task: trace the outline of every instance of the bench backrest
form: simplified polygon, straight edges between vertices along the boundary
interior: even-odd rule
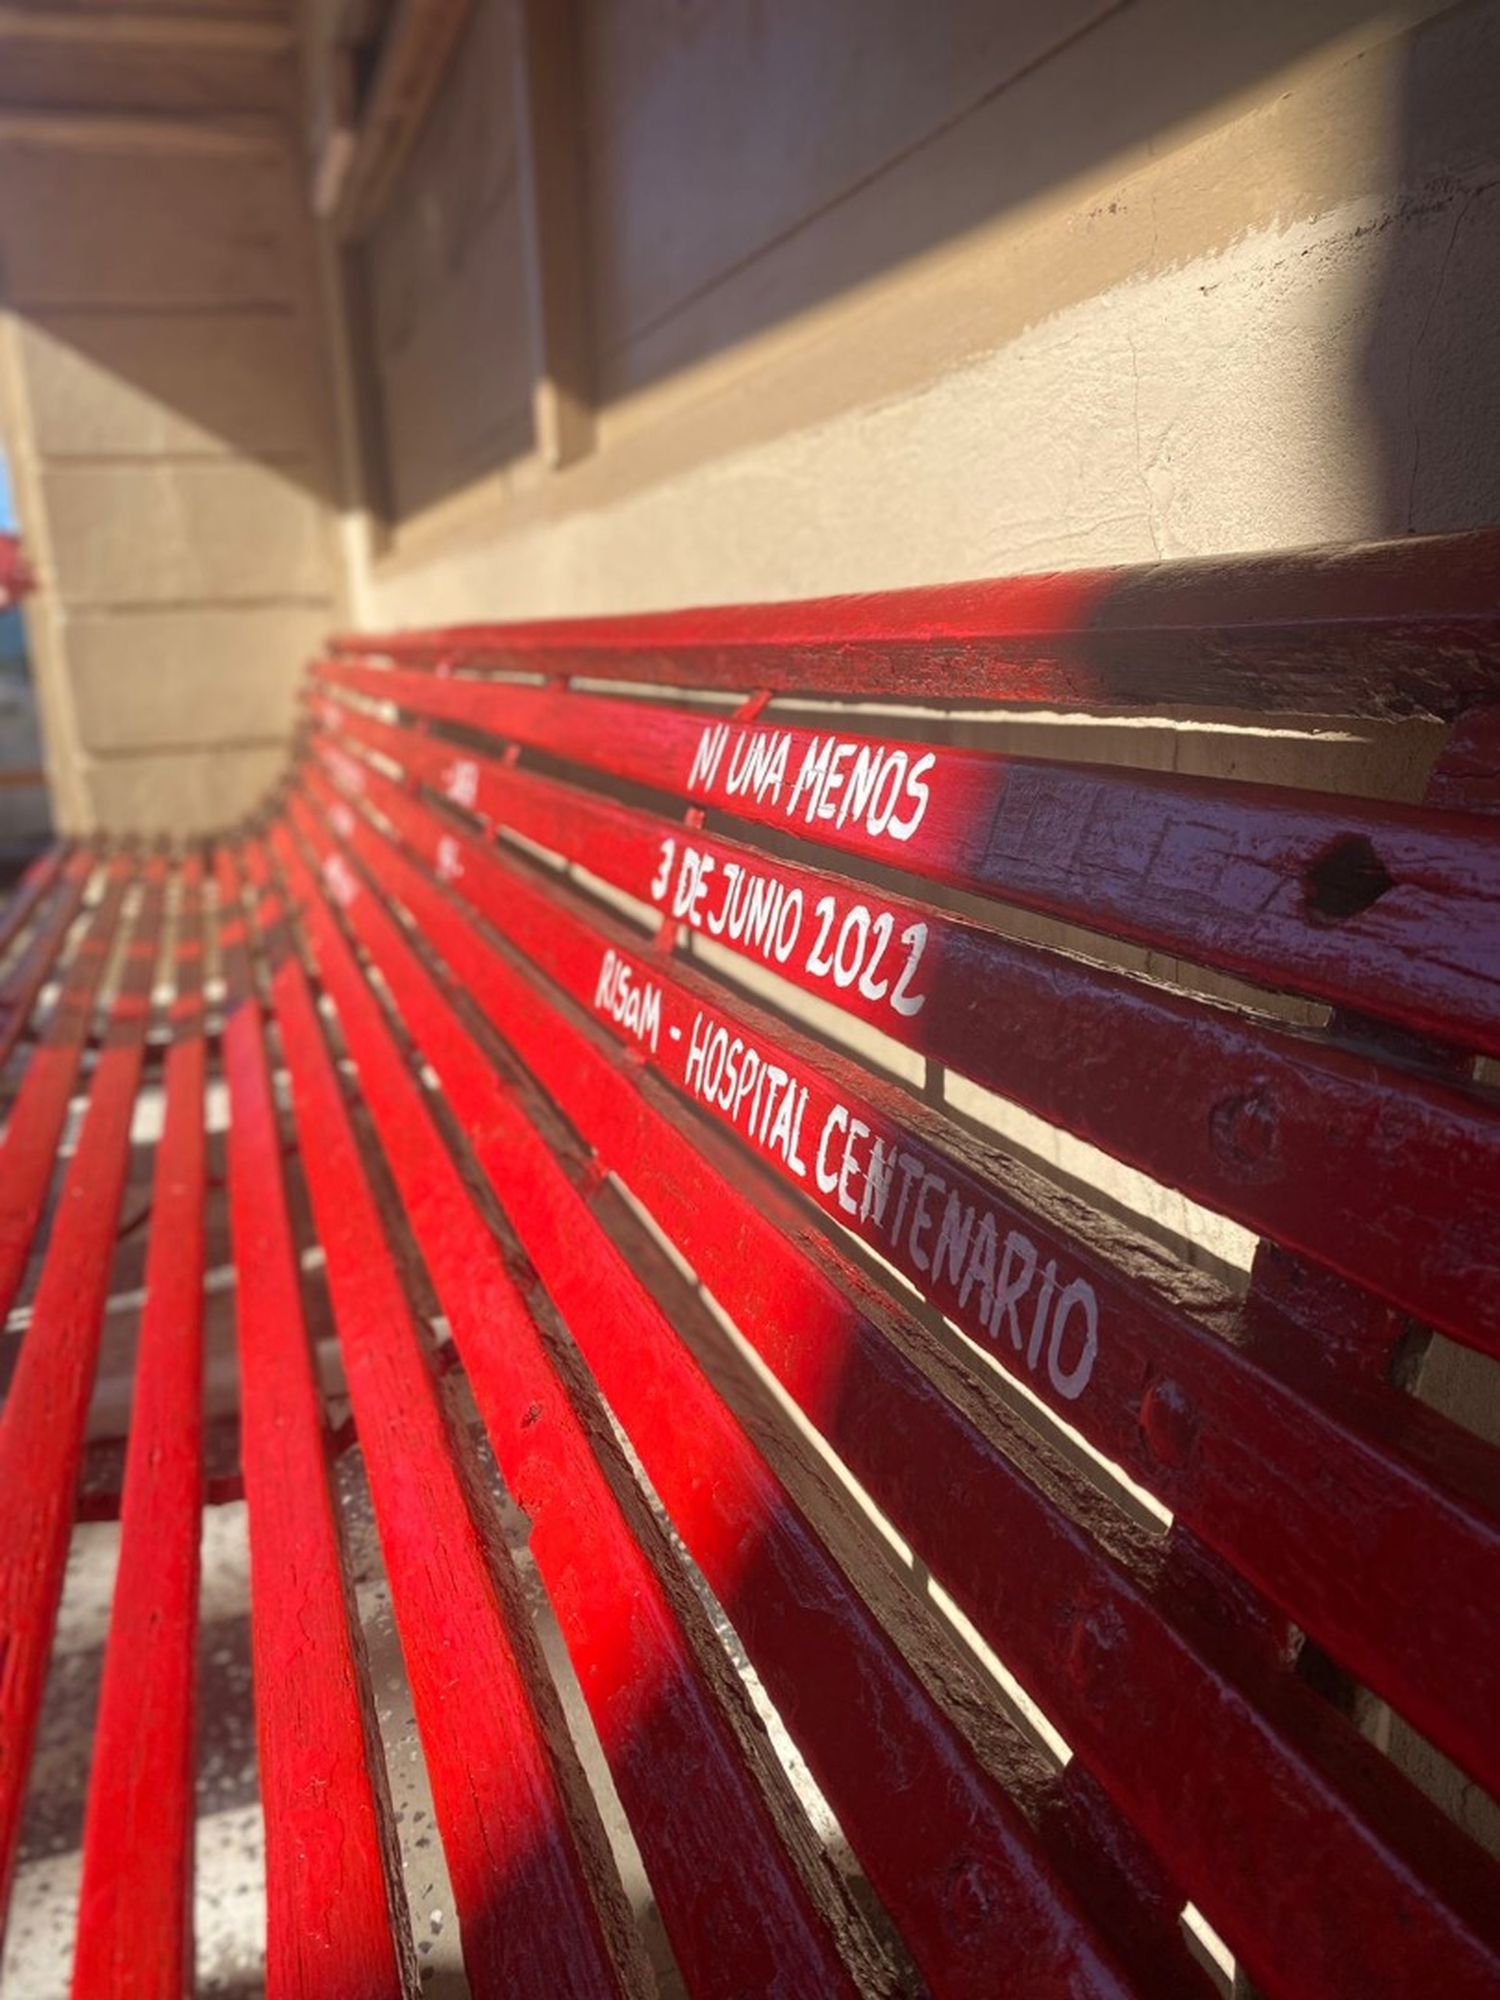
[[[1500,1051],[1500,539],[1481,537],[1310,561],[1040,580],[802,606],[340,639],[310,676],[308,729],[283,800],[245,837],[175,871],[176,1049],[203,1046],[197,927],[216,908],[242,1366],[267,1820],[289,1830],[267,1857],[283,1991],[319,1868],[350,1871],[332,1942],[381,1991],[394,1916],[378,1782],[367,1777],[320,1452],[265,1031],[274,1022],[475,1990],[611,1992],[639,1975],[515,1585],[499,1576],[414,1329],[430,1291],[529,1541],[690,1991],[871,1991],[916,1978],[941,1993],[1209,1993],[1215,1938],[1267,1993],[1494,1992],[1500,1964],[1495,1862],[1437,1797],[1449,1766],[1500,1789],[1500,1454],[1444,1382],[1500,1351],[1494,1241],[1500,1109],[1484,1068]],[[1171,706],[1229,729],[1233,715],[1435,719],[1451,726],[1421,804],[1141,767],[1123,729],[1078,756],[1000,750],[980,707],[1115,717]],[[54,1145],[125,882],[143,869],[137,952],[154,965],[167,863],[113,861],[84,938],[5,1144]],[[36,965],[51,966],[92,864],[74,856],[27,887]],[[339,1853],[306,1795],[304,1699],[320,1702],[314,1738],[344,1743]],[[46,1190],[0,1195],[0,1291],[9,1305]],[[767,1749],[734,1663],[747,1663],[811,1773],[798,1799]],[[122,1103],[138,1078],[144,1001],[127,978],[114,998]],[[1217,1236],[1209,1258],[1150,1220],[1161,1189]],[[812,1791],[851,1855],[852,1895],[806,1817]],[[203,1077],[186,1067],[169,1086],[166,1150]],[[43,1387],[18,1375],[3,1454]],[[118,1142],[100,1116],[80,1141],[87,1166]]]
[[[1351,561],[1028,581],[811,605],[345,639],[316,671],[311,761],[291,817],[357,921],[363,879],[402,905],[605,1170],[620,1178],[874,1505],[1023,1687],[1129,1833],[1271,1987],[1360,1989],[1426,1957],[1469,1863],[1348,1716],[1373,1695],[1492,1789],[1500,1772],[1494,1640],[1494,1454],[1409,1393],[1416,1326],[1493,1356],[1500,1338],[1495,1262],[1500,1125],[1472,1058],[1500,1054],[1500,829],[1479,815],[1495,803],[1496,537]],[[1105,714],[1162,706],[1461,719],[1423,805],[1063,760],[955,747],[939,732],[860,712],[779,715],[767,696],[1035,705]],[[1261,1242],[1244,1292],[1186,1267],[955,1117],[978,1085],[1251,1232]],[[852,1842],[911,1937],[961,1843],[922,1880],[901,1828],[883,1873],[863,1814],[890,1819],[882,1774],[808,1750]],[[810,1707],[805,1680],[826,1671],[847,1732],[859,1707],[856,1653],[821,1663],[792,1635],[775,1696]],[[864,1062],[767,998],[764,972],[879,1033]],[[1017,936],[1016,909],[1096,933],[1092,957]],[[1183,960],[1270,990],[1215,1002],[1182,989]],[[818,1486],[812,1445],[778,1433],[791,1507]],[[737,1622],[757,1627],[739,1557],[711,1577]],[[1108,963],[1116,939],[1165,955],[1174,983]],[[663,1493],[692,1481],[672,1442],[647,1468]],[[649,1359],[673,1380],[694,1363],[674,1348]],[[733,691],[736,702],[687,703],[672,690]],[[630,897],[630,917],[602,907],[597,887]]]

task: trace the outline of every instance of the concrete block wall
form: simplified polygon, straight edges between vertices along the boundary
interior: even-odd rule
[[[210,5],[165,19],[133,6],[111,8],[41,76],[0,51],[0,424],[11,453],[18,507],[40,586],[26,613],[55,815],[61,829],[207,830],[243,813],[271,782],[283,758],[299,668],[338,610],[341,588],[330,484],[331,451],[311,231],[293,119],[294,44],[290,21],[265,4],[236,11]],[[65,92],[67,106],[19,101],[32,88]],[[27,53],[50,48],[45,34],[24,40]],[[62,18],[90,23],[87,7]]]

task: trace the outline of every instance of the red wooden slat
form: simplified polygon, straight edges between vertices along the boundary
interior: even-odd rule
[[[334,643],[343,652],[380,652],[411,663],[473,662],[484,666],[693,686],[1029,703],[1100,711],[1175,703],[1326,714],[1451,716],[1500,689],[1500,617],[1494,604],[1500,533],[1486,529],[1466,535],[1413,538],[1370,546],[1167,563],[1122,570],[1076,571],[798,602],[445,628],[383,636],[347,635]]]
[[[164,1125],[155,1160],[145,1282],[121,1520],[121,1544],[93,1750],[73,1987],[77,2000],[172,2000],[192,1988],[192,1914],[198,1558],[202,1488],[202,1367],[204,1158],[201,861],[193,857],[180,871],[171,1044],[164,1070]]]
[[[514,1632],[525,1620],[518,1579],[507,1590],[454,1463],[435,1376],[426,1361],[299,961],[275,934],[281,918],[274,898],[262,901],[257,923],[273,940],[270,992],[291,1081],[301,1155],[320,1239],[409,1681],[460,1923],[465,1970],[475,1996],[614,1996],[628,1989],[611,1953],[610,1926],[629,1926],[601,1839],[592,1852],[570,1822],[586,1793],[582,1773],[566,1771],[568,1752],[557,1705],[538,1711],[539,1652],[517,1653]],[[247,873],[263,887],[264,854],[251,847]]]
[[[13,890],[0,915],[0,957],[6,952],[29,920],[38,903],[56,879],[68,852],[66,845],[59,842],[32,861]]]
[[[1020,758],[764,722],[716,722],[683,709],[334,662],[318,670],[324,683],[481,729],[834,849],[1224,968],[1245,978],[1387,1017],[1408,1028],[1500,1054],[1500,979],[1487,946],[1500,904],[1500,830],[1487,818],[1238,783]]]
[[[1015,1428],[1001,1453],[976,1418],[933,1387],[893,1341],[776,1245],[751,1206],[701,1198],[701,1174],[685,1179],[682,1155],[660,1166],[639,1127],[612,1163],[653,1203],[670,1182],[669,1227],[716,1290],[701,1246],[718,1238],[718,1257],[756,1297],[746,1310],[733,1278],[720,1291],[747,1333],[972,1618],[1046,1705],[1063,1731],[1267,1988],[1300,1996],[1405,1979],[1488,1993],[1500,1970],[1493,1939],[1494,1870],[1307,1691],[1224,1659],[1222,1636],[1205,1644],[1163,1620],[1161,1607],[1014,1463],[1034,1457]],[[351,836],[385,888],[401,898],[459,978],[586,1129],[603,1090],[553,1009],[513,974],[439,891],[364,823]],[[679,1228],[684,1209],[699,1219],[697,1230]],[[1314,1876],[1303,1865],[1311,1851],[1323,1862]],[[1024,1549],[1023,1565],[998,1559]]]
[[[790,863],[406,731],[350,714],[346,734],[452,798],[557,852],[691,928],[1254,1229],[1323,1262],[1460,1340],[1500,1346],[1500,1300],[1488,1282],[1500,1179],[1500,1115],[1493,1097],[1411,1077],[1379,1061],[1060,953],[1025,944],[858,883]],[[313,746],[345,788],[379,797],[381,782],[324,735]]]
[[[1212,1287],[1150,1259],[1087,1209],[1063,1203],[1014,1169],[997,1176],[993,1161],[903,1094],[726,996],[684,965],[646,954],[620,926],[569,917],[518,870],[369,771],[364,792],[409,844],[618,1036],[756,1150],[786,1180],[897,1267],[989,1353],[1170,1506],[1295,1619],[1486,1783],[1500,1781],[1500,1752],[1492,1726],[1500,1664],[1486,1637],[1500,1526],[1497,1456],[1396,1391],[1347,1396],[1273,1332],[1269,1312],[1241,1312]],[[736,1040],[754,1053],[768,1090],[724,1093],[694,1054]],[[1441,1677],[1430,1672],[1435,1645],[1449,1664]],[[783,1085],[784,1131],[771,1117]]]
[[[62,883],[44,911],[17,963],[10,968],[0,988],[0,1069],[8,1061],[27,1024],[38,997],[47,982],[79,908],[93,865],[92,856],[77,854],[63,872]]]
[[[634,1271],[600,1231],[561,1168],[374,899],[340,863],[330,884],[385,979],[536,1266],[690,1550],[727,1607],[878,1893],[937,1991],[988,1995],[1014,1985],[1041,1992],[1117,1992],[1120,1981],[1044,1862],[1017,1808],[975,1769],[966,1747],[826,1554],[804,1519],[709,1386]]]
[[[131,864],[118,857],[107,866],[103,896],[63,973],[58,999],[38,1046],[32,1053],[0,1146],[0,1322],[8,1314],[24,1277],[31,1244],[50,1188],[68,1106],[90,1029],[95,993],[106,969]],[[80,855],[75,864],[86,874],[93,862]]]
[[[237,1294],[242,1450],[251,1553],[251,1627],[261,1794],[265,1810],[268,1920],[266,1978],[267,2000],[323,2000],[333,1986],[341,2000],[382,2000],[416,1991],[416,1974],[363,1655],[354,1633],[325,1461],[321,1405],[313,1369],[283,1178],[281,1144],[259,1007],[251,982],[237,868],[222,848],[216,858],[220,948],[227,991],[222,1061],[229,1094],[228,1187]]]
[[[777,1826],[752,1772],[755,1724],[726,1716],[677,1620],[692,1599],[670,1597],[610,1490],[499,1249],[395,1044],[371,990],[283,824],[271,840],[309,931],[322,984],[334,999],[361,1085],[507,1484],[531,1522],[528,1550],[539,1564],[625,1808],[633,1824],[676,1958],[694,1993],[731,1995],[756,1990],[837,1995],[854,1990],[831,1937],[780,1844]],[[674,1561],[658,1540],[658,1561]],[[818,1900],[828,1910],[829,1883]]]
[[[73,1520],[74,1503],[127,1164],[131,1121],[141,1066],[157,950],[164,862],[147,866],[143,903],[126,954],[75,1155],[65,1175],[32,1316],[0,1418],[0,1726],[0,1917],[6,1905],[16,1854],[26,1782]]]

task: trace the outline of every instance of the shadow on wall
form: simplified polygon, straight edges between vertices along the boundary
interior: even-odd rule
[[[958,0],[919,13],[893,0],[834,0],[821,8],[616,1],[581,5],[578,73],[596,402],[605,412],[668,386],[723,404],[728,356],[741,384],[757,380],[751,346],[782,329],[800,342],[790,367],[811,381],[848,358],[860,382],[889,329],[876,290],[893,277],[932,297],[933,333],[896,332],[937,369],[1028,344],[1022,375],[1097,403],[1105,440],[1059,418],[1056,438],[1022,396],[984,395],[997,451],[1024,455],[1061,508],[1083,482],[1102,506],[1123,466],[1131,414],[1119,391],[1133,364],[1171,433],[1178,404],[1196,404],[1179,464],[1202,496],[1174,494],[1170,463],[1149,462],[1158,411],[1136,400],[1141,462],[1128,483],[1176,501],[1184,533],[1167,526],[1164,553],[1196,548],[1221,501],[1189,461],[1215,445],[1211,403],[1247,405],[1219,436],[1220,481],[1257,478],[1244,456],[1264,452],[1289,541],[1313,533],[1458,528],[1497,518],[1497,367],[1484,322],[1495,258],[1500,8],[1474,0],[1398,34],[1367,0],[1276,0],[1251,10],[1206,10],[1181,0],[994,7]],[[372,323],[373,419],[397,518],[420,513],[529,451],[518,284],[503,311],[489,294],[521,256],[517,180],[494,169],[507,92],[486,93],[476,118],[473,62],[461,56],[384,220],[362,252]],[[971,270],[945,350],[950,299],[933,259],[957,247]],[[823,341],[825,309],[857,300],[876,315]],[[481,0],[467,47],[488,48],[507,0]],[[490,420],[492,401],[517,417],[507,430]]]
[[[1383,285],[1356,392],[1370,432],[1377,515],[1373,532],[1396,534],[1458,530],[1500,523],[1500,132],[1500,10],[1479,0],[1441,15],[1438,25],[1458,41],[1458,53],[1429,31],[1410,37],[1391,182],[1394,199],[1378,226],[1386,238]],[[1454,130],[1476,142],[1470,157],[1444,161],[1435,136]]]

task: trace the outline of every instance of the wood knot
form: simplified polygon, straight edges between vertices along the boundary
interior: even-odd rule
[[[1304,903],[1309,915],[1319,923],[1339,923],[1361,914],[1396,885],[1367,836],[1350,834],[1337,837],[1310,863],[1303,876]]]

